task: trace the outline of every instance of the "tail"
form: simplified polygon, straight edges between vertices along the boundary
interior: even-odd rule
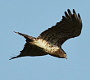
[[[16,33],[22,36],[26,39],[26,42],[31,42],[36,38],[25,34],[24,34],[17,32],[13,31]]]

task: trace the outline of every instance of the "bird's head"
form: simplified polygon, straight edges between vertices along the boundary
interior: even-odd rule
[[[67,55],[63,49],[61,48],[59,51],[59,57],[62,58],[66,58],[67,60]]]
[[[67,59],[67,54],[66,53],[62,56],[65,56],[63,57]]]

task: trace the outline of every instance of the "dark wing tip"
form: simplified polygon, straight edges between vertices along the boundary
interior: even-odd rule
[[[77,29],[75,31],[77,32],[74,32],[74,37],[78,36],[79,35],[80,35],[82,27],[82,20],[79,13],[76,13],[75,9],[73,9],[71,13],[70,9],[67,9],[67,12],[65,12],[65,16],[63,17],[62,16],[64,24],[65,22],[65,21],[64,17],[67,19],[67,25],[69,25],[68,22],[72,24],[73,26],[77,26],[72,29],[76,28],[74,29]],[[68,14],[69,17],[67,17]]]
[[[67,9],[68,13],[72,12],[70,10],[70,9]]]
[[[73,13],[76,13],[75,9],[73,9]]]
[[[13,57],[8,60],[10,60],[14,59],[14,57]]]
[[[13,31],[14,32],[20,35],[24,35],[23,34],[19,32]]]
[[[71,11],[69,10],[71,9],[67,9],[67,11],[70,18],[72,15]]]
[[[19,32],[13,31],[14,32],[18,34],[19,34]]]
[[[81,17],[79,13],[78,12],[78,16],[81,20]]]
[[[67,9],[68,13],[72,14],[70,10],[71,9]]]
[[[65,16],[68,17],[68,14],[65,10]]]
[[[8,60],[11,60],[15,58],[22,57],[19,55],[14,57],[13,57]]]
[[[8,60],[11,60],[15,58],[17,58],[17,57],[13,57]]]
[[[71,15],[72,17],[81,19],[79,12],[78,15],[75,10],[76,9],[73,9],[73,13],[71,13],[70,9],[67,9],[67,11],[70,17]],[[66,13],[65,14],[66,16]]]
[[[64,12],[66,17],[71,17],[73,14],[73,17],[77,16],[75,9],[73,9],[73,13],[71,13],[70,9],[67,9],[67,13],[66,11]]]
[[[64,17],[66,16],[62,16],[62,19],[66,18]]]

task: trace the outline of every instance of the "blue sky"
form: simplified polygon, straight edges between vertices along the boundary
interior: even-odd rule
[[[90,26],[89,28],[90,22],[90,1],[88,0],[0,0],[0,80],[90,80],[90,46],[89,48],[90,40]],[[19,51],[22,50],[25,43],[25,39],[22,37],[14,33],[13,31],[18,31],[36,37],[43,31],[48,28],[56,24],[56,22],[60,21],[62,16],[64,15],[64,11],[65,11],[69,8],[70,10],[75,9],[77,13],[78,11],[80,14],[83,22],[83,26],[82,33],[79,37],[71,39],[65,42],[62,47],[64,49],[68,56],[68,57],[67,61],[66,59],[57,58],[47,55],[48,56],[36,57],[27,57],[15,59],[10,61],[9,58],[10,58],[19,54]]]

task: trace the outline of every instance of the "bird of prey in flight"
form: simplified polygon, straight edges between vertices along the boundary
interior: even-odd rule
[[[82,22],[79,12],[78,15],[74,9],[73,8],[73,12],[71,12],[68,8],[66,12],[65,10],[65,16],[62,16],[62,20],[61,21],[56,23],[56,25],[51,27],[52,28],[49,28],[41,33],[37,38],[24,34],[18,32],[14,32],[22,36],[26,39],[26,42],[22,51],[20,51],[20,54],[16,56],[11,58],[10,60],[16,58],[28,56],[41,56],[49,54],[49,55],[60,58],[67,58],[67,54],[65,52],[62,48],[63,47],[61,47],[64,42],[69,39],[72,38],[79,36],[81,32],[82,26]]]

